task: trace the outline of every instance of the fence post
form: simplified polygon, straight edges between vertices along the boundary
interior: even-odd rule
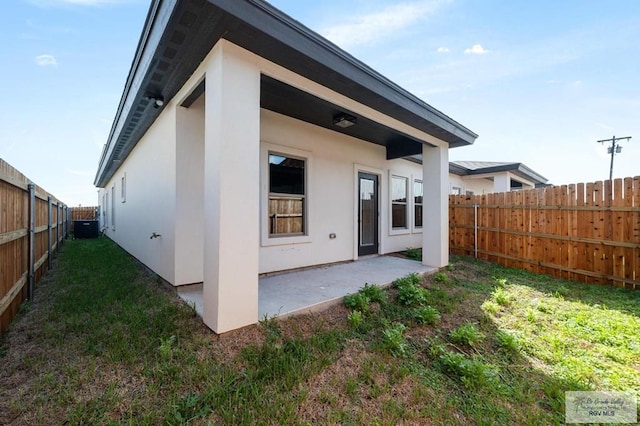
[[[48,203],[48,219],[47,223],[48,237],[48,250],[47,254],[48,260],[48,268],[50,269],[52,266],[52,241],[53,237],[52,232],[52,197],[49,195],[47,199]]]
[[[56,204],[56,233],[55,231],[56,239],[56,248],[55,252],[56,254],[59,250],[60,244],[60,215],[60,201],[58,200]]]
[[[29,234],[28,239],[28,257],[29,255],[28,264],[29,269],[28,276],[28,299],[33,300],[35,273],[35,199],[35,184],[29,182],[28,187],[29,194],[28,211],[28,230]]]
[[[56,252],[57,254],[60,250],[60,237],[62,233],[60,227],[62,223],[62,221],[60,215],[60,210],[62,207],[60,204],[60,200],[58,200],[58,204],[56,204]]]
[[[478,257],[478,204],[474,204],[474,253],[476,260]]]
[[[62,240],[63,244],[66,237],[66,205],[63,204],[61,210],[61,218],[62,228],[61,232]]]
[[[71,235],[72,230],[73,208],[67,208],[67,235],[68,237],[70,233]]]

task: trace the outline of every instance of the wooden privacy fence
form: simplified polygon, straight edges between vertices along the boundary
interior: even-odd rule
[[[449,195],[450,251],[456,254],[470,254],[505,265],[579,281],[635,288],[640,288],[640,177],[592,183],[567,185],[530,190],[472,196],[460,195]]]
[[[24,300],[32,298],[35,285],[51,265],[53,257],[69,232],[69,208],[44,190],[27,179],[24,175],[0,158],[0,330],[1,334],[15,316]]]
[[[74,207],[70,208],[71,214],[70,221],[80,220],[97,220],[98,218],[97,216],[98,208],[99,207],[93,206],[89,207]]]

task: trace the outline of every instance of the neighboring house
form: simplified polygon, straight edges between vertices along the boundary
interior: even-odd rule
[[[348,260],[423,246],[423,264],[438,267],[448,264],[448,148],[473,144],[477,135],[398,86],[266,2],[257,0],[153,1],[151,6],[96,178],[104,233],[175,287],[203,282],[203,321],[218,333],[258,322],[258,282],[259,274]],[[402,158],[418,154],[424,156],[423,166]]]
[[[546,178],[521,163],[470,161],[454,161],[449,163],[450,194],[459,195],[476,195],[490,193],[504,192],[548,186]]]

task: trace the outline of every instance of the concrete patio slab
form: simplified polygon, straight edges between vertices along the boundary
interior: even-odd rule
[[[285,317],[295,314],[300,314],[318,311],[340,302],[345,295],[356,292],[367,283],[383,286],[388,285],[397,278],[412,273],[434,272],[436,268],[425,266],[416,261],[390,256],[375,256],[365,258],[352,262],[307,269],[266,276],[259,279],[259,320],[268,317]],[[202,288],[197,286],[177,291],[180,297],[195,308],[198,315],[202,316]]]

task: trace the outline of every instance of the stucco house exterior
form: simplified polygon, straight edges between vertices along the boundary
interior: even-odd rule
[[[456,195],[480,195],[490,193],[508,192],[516,190],[531,189],[548,186],[546,178],[522,163],[510,162],[462,161],[452,161],[449,165],[450,193]]]
[[[290,17],[261,0],[153,0],[116,115],[96,175],[103,232],[175,287],[202,282],[204,322],[217,334],[258,322],[258,279],[260,274],[349,260],[423,246],[423,264],[438,267],[448,264],[448,149],[473,144],[477,135],[400,87]],[[405,159],[419,153],[423,158],[422,165]]]

